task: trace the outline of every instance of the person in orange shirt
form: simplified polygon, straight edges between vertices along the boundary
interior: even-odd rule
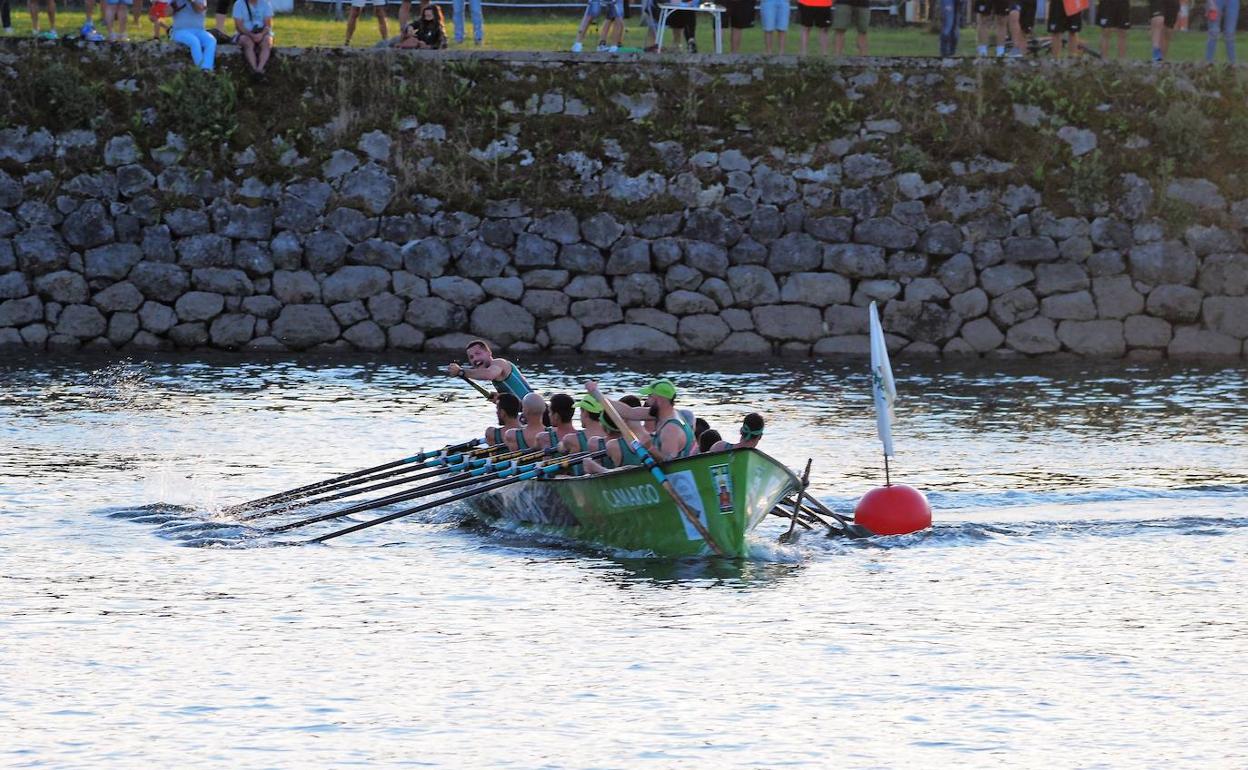
[[[798,11],[799,23],[802,29],[800,40],[800,56],[806,56],[808,52],[808,47],[811,29],[817,27],[820,31],[820,46],[821,54],[826,57],[829,53],[830,29],[832,22],[832,8],[834,0],[798,0]]]

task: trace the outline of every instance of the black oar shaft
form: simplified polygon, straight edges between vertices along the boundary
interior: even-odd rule
[[[481,474],[468,471],[413,490],[408,490],[361,503],[345,508],[271,528],[267,532],[276,533],[288,531],[312,524],[334,519],[413,499],[456,489],[486,481],[493,475],[507,469],[501,468],[494,471]],[[517,456],[512,464],[539,457],[541,453]]]
[[[522,481],[534,478],[529,472],[519,474],[513,478],[503,478],[447,498],[443,498],[351,526],[307,541],[308,544],[319,543],[364,529],[418,513],[439,506],[451,503]],[[588,458],[602,457],[607,452],[600,450],[596,452],[582,453],[568,456],[556,463],[538,469],[539,477],[552,470],[561,469],[565,470],[574,464]]]
[[[226,508],[223,512],[228,514],[287,499],[303,494],[321,490],[330,485],[359,478],[401,466],[430,459],[441,453],[454,452],[467,449],[483,442],[480,438],[445,447],[438,452],[422,453],[409,457],[368,468],[259,498]]]
[[[459,470],[455,465],[447,465],[429,470],[429,465],[421,465],[389,472],[377,476],[333,486],[320,491],[329,491],[346,486],[352,488],[333,494],[308,498],[302,498],[286,502],[276,507],[250,514],[239,519],[244,522],[301,509],[312,506],[430,478]],[[382,483],[359,488],[358,484],[406,473],[416,474]],[[492,450],[502,445],[487,448]],[[422,470],[427,472],[415,473]]]

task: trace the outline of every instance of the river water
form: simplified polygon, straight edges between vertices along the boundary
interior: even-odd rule
[[[900,364],[894,477],[927,491],[937,513],[934,530],[900,538],[848,542],[811,533],[780,545],[785,522],[774,518],[759,526],[749,561],[667,560],[595,551],[474,527],[450,507],[318,546],[298,546],[213,517],[221,506],[476,435],[493,415],[485,401],[423,359],[251,361],[220,359],[8,361],[0,363],[0,766],[57,768],[410,766],[547,768],[998,767],[1242,768],[1248,766],[1248,388],[1243,367],[1107,367],[1054,363]],[[745,411],[760,410],[769,420],[763,448],[796,469],[812,458],[815,495],[842,512],[883,477],[863,365],[777,361],[709,370],[694,360],[663,371],[682,387],[681,401],[728,434]],[[600,376],[607,391],[640,386],[656,369],[557,361],[525,363],[535,384],[551,393]]]

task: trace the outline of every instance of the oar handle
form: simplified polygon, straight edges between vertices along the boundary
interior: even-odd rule
[[[458,376],[473,387],[479,393],[488,400],[494,401],[489,391],[475,381],[468,377],[461,366],[461,370]]]

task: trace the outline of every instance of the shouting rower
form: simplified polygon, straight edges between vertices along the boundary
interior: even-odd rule
[[[471,366],[463,367],[456,363],[450,364],[445,370],[452,376],[465,376],[472,379],[491,382],[499,393],[510,393],[518,398],[523,398],[534,390],[517,367],[505,359],[493,357],[489,344],[483,340],[475,339],[468,343],[465,349],[466,356]]]
[[[531,391],[521,399],[521,409],[523,417],[523,426],[505,432],[505,442],[511,450],[531,450],[552,447],[558,444],[558,438],[554,428],[543,426],[543,419],[546,413],[546,403],[540,394]]]
[[[756,448],[764,434],[764,419],[758,413],[750,413],[744,417],[740,432],[741,440],[735,444],[730,442],[721,440],[711,447],[711,451],[718,451],[734,449]]]
[[[521,404],[520,399],[510,393],[503,393],[498,395],[495,401],[497,418],[500,426],[487,428],[485,434],[485,441],[488,446],[494,446],[505,443],[505,436],[507,432],[521,427],[519,419]]]

